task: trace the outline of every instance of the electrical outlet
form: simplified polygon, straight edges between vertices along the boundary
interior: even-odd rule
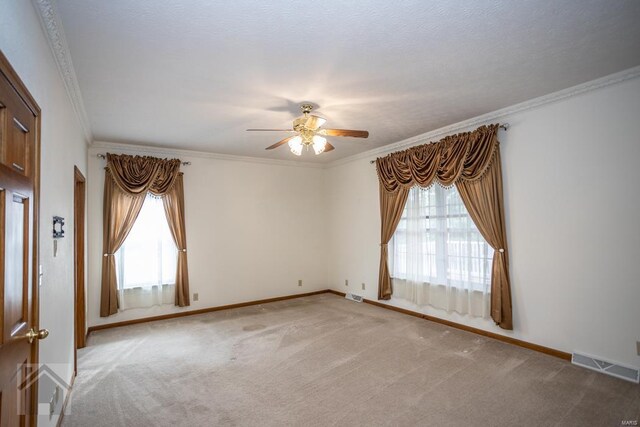
[[[193,296],[193,300],[194,302],[199,300],[199,293],[194,293]]]
[[[365,284],[363,281],[362,286],[362,290],[365,290]]]
[[[345,279],[345,286],[349,287],[348,286],[348,282],[349,283],[348,279]]]
[[[298,282],[298,286],[301,287],[302,285],[302,279],[299,279]]]
[[[636,342],[637,346],[637,353],[639,357],[640,355],[640,341],[638,341]]]

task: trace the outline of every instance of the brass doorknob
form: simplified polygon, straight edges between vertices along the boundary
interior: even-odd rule
[[[49,331],[46,329],[41,329],[37,331],[33,328],[31,328],[25,335],[28,340],[29,343],[34,343],[32,342],[36,339],[41,340],[47,338],[49,335]]]

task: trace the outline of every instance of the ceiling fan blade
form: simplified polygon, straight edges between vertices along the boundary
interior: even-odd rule
[[[333,150],[336,148],[333,145],[328,142],[327,142],[325,146],[325,148],[324,152],[328,152]]]
[[[351,137],[366,138],[370,135],[368,131],[359,130],[339,129],[321,129],[318,133],[323,135],[332,136]]]
[[[295,132],[294,130],[290,129],[246,129],[246,131],[268,131],[285,132]]]
[[[286,143],[290,140],[296,136],[292,136],[284,139],[266,148],[266,150],[269,150],[274,149]]]
[[[323,118],[318,116],[313,115],[309,115],[305,124],[305,127],[312,130],[315,130],[322,126],[326,121],[327,120]]]

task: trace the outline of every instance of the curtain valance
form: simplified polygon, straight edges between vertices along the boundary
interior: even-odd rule
[[[376,168],[379,180],[381,227],[381,249],[378,290],[378,299],[390,299],[393,291],[388,264],[388,244],[396,230],[406,203],[410,188],[416,185],[428,187],[436,180],[444,186],[455,185],[470,216],[484,238],[494,249],[491,284],[491,317],[501,328],[512,329],[512,310],[506,232],[503,199],[502,177],[499,144],[497,137],[499,124],[491,124],[472,131],[446,137],[438,142],[417,146],[376,159]]]
[[[181,163],[179,159],[163,159],[147,156],[118,155],[107,153],[107,164],[106,168],[107,174],[111,176],[119,188],[124,192],[131,195],[138,195],[150,192],[156,195],[163,195],[169,191],[173,186],[180,171]]]
[[[445,186],[451,186],[459,180],[473,181],[478,179],[484,174],[494,158],[499,144],[497,139],[498,123],[481,127],[471,132],[462,133],[446,137],[439,141],[418,146],[390,154],[384,157],[376,159],[376,167],[381,187],[387,192],[396,192],[400,186],[407,189],[415,185],[427,187],[436,180]]]

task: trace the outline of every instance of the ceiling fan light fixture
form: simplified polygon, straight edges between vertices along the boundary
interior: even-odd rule
[[[299,136],[295,136],[295,137],[289,140],[288,144],[292,153],[297,156],[301,156],[303,147],[302,140],[303,139]]]
[[[313,148],[316,155],[318,155],[324,152],[326,148],[327,141],[326,138],[316,135],[312,138],[313,144]]]
[[[309,113],[313,110],[313,105],[305,103],[301,106],[303,115],[293,120],[293,125],[291,129],[247,129],[247,131],[270,131],[295,133],[296,135],[285,138],[267,147],[266,150],[271,150],[287,144],[294,155],[301,156],[303,149],[308,149],[313,148],[315,156],[336,149],[332,144],[328,142],[325,136],[338,137],[367,138],[370,132],[363,130],[341,129],[330,129],[321,127],[326,123],[326,119]]]

